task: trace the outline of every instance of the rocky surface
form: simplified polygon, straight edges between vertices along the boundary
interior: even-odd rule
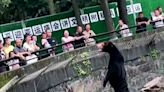
[[[142,59],[138,59],[137,64],[130,65],[129,62],[127,65],[126,63],[127,76],[128,84],[130,92],[140,92],[144,85],[150,81],[155,78],[163,75],[164,73],[164,68],[161,66],[164,66],[164,62],[162,61],[158,61],[158,60],[153,62],[151,61],[142,62],[144,61]],[[113,90],[110,86],[110,84],[105,88],[102,87],[102,83],[105,75],[106,74],[106,70],[102,69],[95,72],[91,75],[89,77],[77,79],[76,80],[72,80],[63,84],[59,85],[55,87],[54,87],[42,92],[114,92]]]

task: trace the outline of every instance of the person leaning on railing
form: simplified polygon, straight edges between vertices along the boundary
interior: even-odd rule
[[[0,41],[0,61],[4,60],[5,58],[6,60],[5,52],[4,54],[3,48],[3,44],[1,39]],[[5,71],[9,70],[9,66],[8,68],[7,64],[4,63],[6,62],[0,62],[0,73]]]
[[[18,53],[19,54],[15,54],[12,50],[9,54],[9,58],[13,58],[10,60],[6,62],[8,63],[6,63],[9,67],[10,70],[14,70],[20,68],[19,61],[24,58],[23,57],[22,55]]]
[[[57,42],[53,36],[52,38],[52,32],[48,31],[46,31],[46,38],[51,47],[55,47],[54,48],[50,50],[49,49],[50,55],[55,55],[55,51],[57,43]]]
[[[159,6],[159,8],[158,6],[156,10],[158,10],[161,16],[162,15],[164,17],[163,9]]]
[[[37,36],[33,35],[31,38],[31,40],[33,44],[35,47],[36,48],[40,49],[39,45],[37,43]]]
[[[81,26],[78,26],[76,32],[75,36],[74,34],[75,40],[74,45],[75,43],[74,47],[77,48],[84,47],[85,45],[85,35],[83,34],[83,30]]]
[[[74,47],[72,43],[75,39],[74,37],[70,36],[69,37],[69,33],[66,29],[64,32],[64,38],[63,36],[61,40],[64,45],[63,46],[63,50],[64,52],[73,51],[74,49]],[[66,44],[65,45],[65,43],[66,43]]]
[[[50,48],[51,46],[47,39],[46,33],[42,33],[42,35],[41,44],[43,48]]]
[[[138,33],[143,32],[147,30],[147,25],[149,25],[150,21],[147,17],[144,16],[143,12],[140,12],[138,15],[137,19],[136,17],[137,28],[136,33]]]
[[[120,19],[119,22],[119,26],[121,31],[120,32],[121,36],[124,37],[132,36],[133,35],[130,31],[128,25],[123,22],[124,21]]]
[[[14,47],[15,46],[11,45],[11,42],[10,39],[11,41],[10,37],[6,37],[4,40],[4,45],[3,49],[6,56],[6,60],[7,59],[9,58],[9,52],[13,51]]]
[[[96,35],[93,30],[90,29],[90,25],[88,23],[85,28],[86,29],[83,33],[85,36],[85,42],[86,46],[91,46],[96,44],[96,42],[94,38],[90,38],[90,37],[95,36],[96,36]]]
[[[40,48],[35,44],[34,43],[32,40],[32,36],[29,34],[28,33],[25,37],[25,43],[23,44],[23,48],[27,51],[29,51],[31,53],[38,51]],[[27,63],[28,64],[34,63],[37,62],[38,59],[36,55],[34,54],[31,55],[26,57]]]
[[[15,48],[14,49],[14,53],[20,55],[18,56],[22,58],[18,58],[20,59],[20,66],[26,65],[27,64],[26,57],[31,55],[31,53],[23,48],[22,44],[22,40],[21,39],[17,39],[16,42]]]
[[[28,51],[31,52],[31,53],[36,51],[40,49],[35,43],[37,42],[32,41],[32,36],[30,34],[26,34],[25,39],[25,41],[23,45],[23,48]]]
[[[154,16],[152,16],[152,20],[156,22],[155,23],[154,27],[156,28],[163,27],[164,25],[164,20],[163,22],[164,17],[160,14],[159,10],[155,10],[154,12]]]

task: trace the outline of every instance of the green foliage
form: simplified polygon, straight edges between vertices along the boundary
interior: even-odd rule
[[[2,87],[12,79],[13,78],[8,77],[0,76],[0,89]]]
[[[48,8],[47,1],[45,0],[12,0],[12,2],[8,2],[11,0],[5,0],[6,2],[5,1],[4,6],[9,6],[2,9],[1,10],[0,19],[1,19],[0,23],[3,24],[1,23],[6,23],[14,21],[19,21],[23,19],[25,19],[37,17],[49,14],[48,10],[47,12]]]
[[[0,15],[4,13],[4,11],[8,6],[9,8],[9,4],[11,3],[11,0],[0,0]]]
[[[0,0],[0,5],[3,7],[8,7],[11,2],[11,0]]]
[[[74,63],[75,61],[74,59],[72,63],[73,68],[77,74],[79,78],[80,77],[83,77],[88,76],[91,72],[91,63],[89,59],[88,61],[89,53],[87,52],[83,52],[85,53],[80,54],[80,58],[81,57],[83,61],[82,62]],[[79,57],[78,56],[78,58],[79,58]]]
[[[0,24],[2,24],[6,23],[19,21],[31,18],[34,18],[42,16],[49,15],[50,13],[50,8],[48,2],[49,4],[49,0],[0,0]],[[56,13],[70,10],[72,6],[71,0],[54,0],[54,12],[56,12]],[[78,1],[77,5],[78,4],[80,8],[88,7],[89,6],[93,6],[98,4],[98,0],[78,0],[77,3]]]
[[[155,49],[153,49],[152,51],[151,49],[150,56],[151,56],[153,60],[155,60],[159,59],[160,55],[159,51]]]

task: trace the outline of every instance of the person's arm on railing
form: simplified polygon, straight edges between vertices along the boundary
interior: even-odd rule
[[[146,25],[150,25],[151,20],[149,19],[146,23]]]
[[[79,40],[85,37],[83,36],[78,36],[80,37],[75,36],[75,38],[74,36],[75,40]]]
[[[93,37],[91,36],[96,36],[95,32],[92,30],[91,30],[90,34],[91,32],[90,36]]]
[[[16,54],[20,54],[24,56],[29,55],[31,55],[31,53],[27,51],[24,50],[24,52],[20,52],[16,50],[18,49],[14,49],[14,53]]]

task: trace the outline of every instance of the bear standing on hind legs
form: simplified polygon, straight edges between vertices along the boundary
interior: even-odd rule
[[[110,59],[108,67],[108,71],[105,78],[103,83],[103,87],[105,87],[108,81],[110,83],[113,88],[114,88],[115,92],[129,92],[128,87],[126,80],[126,72],[124,66],[124,59],[121,53],[120,52],[112,42],[109,42],[105,43],[101,43],[96,46],[104,52],[106,52],[110,55]]]

